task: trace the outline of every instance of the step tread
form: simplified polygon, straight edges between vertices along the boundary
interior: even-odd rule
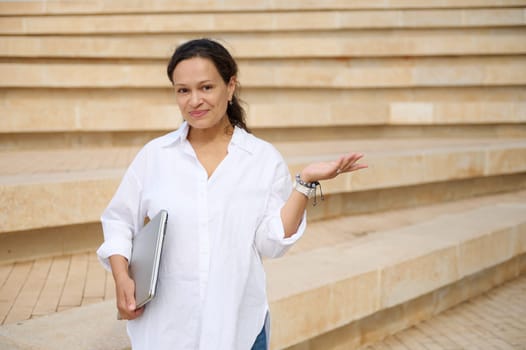
[[[362,241],[367,242],[369,238],[377,232],[394,232],[398,229],[412,225],[417,225],[444,215],[471,211],[481,207],[487,207],[499,203],[503,204],[521,202],[526,195],[526,191],[517,191],[517,192],[474,197],[442,203],[430,204],[423,206],[391,210],[380,212],[349,216],[313,222],[308,224],[308,233],[289,250],[286,257],[342,244],[358,244]]]
[[[359,152],[372,156],[415,154],[422,155],[429,153],[438,153],[452,151],[482,151],[490,149],[503,149],[526,148],[526,141],[521,139],[449,139],[445,140],[437,139],[382,139],[381,142],[377,140],[349,140],[286,142],[277,142],[273,144],[282,154],[289,163],[303,163],[310,161],[329,159],[344,152],[354,151]],[[98,171],[125,169],[133,159],[140,147],[102,147],[104,148],[33,150],[12,150],[0,152],[0,179],[10,179],[14,177],[28,176],[28,177],[49,174],[54,176],[60,173],[65,175],[72,174],[72,178],[80,173],[94,174]]]
[[[110,148],[76,149],[44,150],[33,150],[11,151],[0,152],[0,161],[1,167],[0,176],[17,176],[43,174],[71,173],[76,174],[83,172],[87,173],[100,170],[108,170],[125,168],[131,161],[139,149],[138,147],[112,147]]]

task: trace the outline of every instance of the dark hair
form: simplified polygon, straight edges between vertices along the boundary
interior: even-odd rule
[[[227,85],[233,76],[237,76],[238,70],[237,64],[226,48],[217,42],[206,38],[202,38],[189,41],[177,47],[170,60],[167,67],[167,72],[169,80],[173,83],[173,72],[178,64],[184,60],[196,57],[206,58],[211,60],[224,81]],[[231,124],[250,132],[246,124],[245,119],[246,113],[241,105],[241,101],[238,96],[237,85],[231,101],[227,106],[227,115]]]

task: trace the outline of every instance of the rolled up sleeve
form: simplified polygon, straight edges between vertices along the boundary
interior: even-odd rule
[[[284,163],[279,168],[277,174],[279,176],[272,186],[271,192],[268,200],[264,216],[256,231],[255,240],[257,249],[261,255],[266,257],[275,258],[282,256],[303,234],[306,228],[306,212],[304,212],[301,222],[296,232],[288,238],[285,238],[285,231],[281,217],[281,210],[290,196],[292,189],[292,185],[289,172]]]
[[[134,170],[131,166],[126,172],[114,196],[101,216],[101,220],[104,237],[104,241],[97,251],[98,259],[107,270],[111,270],[109,262],[109,257],[113,255],[121,255],[129,260],[131,256],[132,244],[133,235],[138,229],[142,223],[141,216],[141,197],[142,187]]]

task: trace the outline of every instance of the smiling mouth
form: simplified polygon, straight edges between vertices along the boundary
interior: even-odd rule
[[[198,111],[193,111],[189,112],[190,116],[196,118],[198,118],[203,116],[209,111],[207,110],[196,110]]]

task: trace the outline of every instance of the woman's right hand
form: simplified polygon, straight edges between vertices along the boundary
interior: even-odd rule
[[[110,257],[110,263],[112,268],[112,272],[115,283],[117,308],[118,308],[119,314],[122,319],[132,320],[140,316],[144,311],[144,306],[136,310],[135,291],[135,283],[128,273],[128,262],[125,257],[118,255],[114,255]]]
[[[123,273],[115,279],[116,292],[117,306],[120,316],[123,319],[132,320],[140,316],[144,310],[144,306],[136,310],[135,291],[135,285],[134,281],[130,278],[128,274]]]

